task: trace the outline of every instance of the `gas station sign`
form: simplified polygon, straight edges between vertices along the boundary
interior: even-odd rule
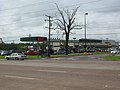
[[[47,37],[24,37],[20,38],[20,41],[25,41],[28,42],[26,41],[31,42],[29,41],[34,42],[40,42],[47,41]]]

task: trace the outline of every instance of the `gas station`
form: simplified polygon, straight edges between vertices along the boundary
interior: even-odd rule
[[[46,50],[47,44],[47,37],[35,36],[37,37],[22,37],[21,36],[20,41],[24,42],[29,43],[29,46],[26,47],[30,50],[34,50],[37,51]]]

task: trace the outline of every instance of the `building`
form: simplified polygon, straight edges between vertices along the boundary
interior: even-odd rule
[[[94,51],[96,49],[106,50],[110,48],[119,48],[119,43],[114,40],[104,40],[92,39],[81,39],[77,40],[73,39],[75,40],[69,40],[68,47],[70,51],[77,52],[84,51],[86,49],[90,51]],[[34,42],[32,43],[36,42],[38,43],[40,42],[44,44],[43,47],[44,45],[44,49],[48,49],[49,41],[47,38],[48,37],[24,37],[19,39],[22,41],[27,42]],[[50,40],[50,49],[56,50],[63,49],[65,50],[65,40],[57,39],[58,38],[53,38],[51,39]],[[39,49],[42,49],[41,45],[40,47],[39,45]],[[85,45],[85,40],[86,40],[86,44]]]
[[[114,40],[105,40],[91,39],[86,39],[86,47],[88,50],[99,49],[105,50],[109,48],[118,48],[119,47],[119,43]],[[77,52],[84,50],[85,44],[85,39],[81,39],[77,40],[69,40],[68,46],[69,44],[69,49],[74,50]],[[65,49],[65,40],[56,39],[51,39],[50,41],[52,42],[50,44],[51,46],[54,50]]]

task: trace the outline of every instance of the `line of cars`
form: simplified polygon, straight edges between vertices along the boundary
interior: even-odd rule
[[[47,51],[45,52],[41,52],[30,50],[32,51],[23,51],[25,52],[17,51],[12,51],[0,50],[0,54],[1,56],[5,56],[5,59],[10,60],[10,59],[15,60],[22,60],[26,59],[27,55],[39,55],[45,54],[49,53]],[[58,50],[57,52],[57,50],[51,53],[52,54],[56,54],[54,55],[59,54],[65,54],[65,50]]]
[[[0,53],[3,57],[4,55],[6,59],[9,60],[11,59],[16,60],[24,60],[25,59],[27,55],[42,55],[42,52],[34,51],[29,51],[21,53],[20,52],[16,53],[11,51],[0,51]],[[61,49],[57,50],[59,51],[55,50],[53,54],[55,55],[58,54],[65,54],[65,50]],[[113,50],[109,53],[114,54],[119,54],[120,52],[119,50]],[[47,53],[47,52],[46,51],[46,53]]]
[[[6,50],[0,50],[0,54],[1,56],[5,56],[5,59],[10,60],[10,59],[15,60],[22,60],[26,59],[27,55],[41,55],[42,53],[37,51],[31,50],[32,51],[27,51],[13,50],[8,51]]]

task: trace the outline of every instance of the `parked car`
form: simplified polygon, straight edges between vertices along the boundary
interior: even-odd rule
[[[119,54],[120,52],[119,50],[113,50],[109,53],[114,54]]]
[[[21,53],[12,53],[11,55],[7,56],[4,57],[8,60],[12,59],[15,60],[21,60],[19,59],[24,60],[26,57],[27,56]]]
[[[104,52],[104,50],[100,49],[95,49],[96,52]]]
[[[0,50],[0,56],[1,54],[3,51],[4,50]]]
[[[65,54],[65,50],[60,49],[60,50],[57,51],[57,54]]]
[[[3,56],[9,55],[13,53],[9,51],[2,51],[1,54]]]
[[[40,52],[31,50],[31,51],[24,52],[25,55],[41,55],[43,53]]]
[[[54,53],[52,54],[56,55],[57,54],[57,50],[54,50]]]

